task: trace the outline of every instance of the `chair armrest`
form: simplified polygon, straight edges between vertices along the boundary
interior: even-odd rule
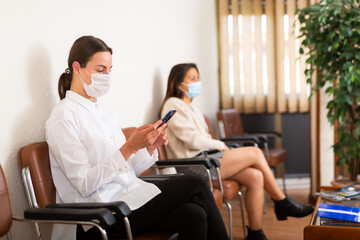
[[[256,132],[250,131],[252,132],[246,132],[246,134],[255,135],[263,135],[269,137],[280,137],[281,139],[282,135],[280,132],[274,131],[268,131]]]
[[[221,164],[219,160],[216,158],[211,157],[209,158],[211,162],[215,168],[220,168]]]
[[[245,133],[248,134],[244,136],[249,137],[254,137],[254,136],[258,138],[260,142],[260,143],[264,143],[264,142],[268,143],[269,141],[268,136],[266,135],[260,134],[262,133],[257,134],[255,133],[251,134]],[[236,138],[240,136],[234,136],[231,138]]]
[[[201,152],[203,154],[204,154],[205,157],[207,157],[207,155],[216,153],[221,152],[217,149],[211,149],[213,150],[209,150]]]
[[[248,136],[236,136],[229,138],[223,138],[220,140],[226,143],[234,143],[245,142],[249,142],[249,141],[257,144],[258,146],[261,142],[258,136],[250,136],[246,135]]]
[[[110,210],[105,208],[89,209],[76,209],[54,208],[29,208],[24,211],[24,215],[25,219],[32,220],[44,220],[55,221],[53,220],[62,221],[73,221],[92,222],[96,221],[100,226],[106,228],[113,225],[116,221],[115,217]]]
[[[238,143],[226,143],[227,147],[231,148],[230,149],[234,148],[238,148],[242,146]]]
[[[158,161],[154,163],[154,166],[161,167],[187,167],[191,166],[200,167],[204,167],[208,170],[207,171],[208,182],[211,190],[213,190],[213,187],[211,177],[210,169],[212,166],[212,164],[209,158],[201,157],[195,157],[193,158],[188,158],[174,159],[170,159]]]
[[[163,160],[155,162],[155,166],[161,167],[178,166],[186,166],[197,165],[201,165],[208,169],[209,169],[213,166],[212,165],[209,159],[210,158],[202,158],[198,157],[200,158],[189,158],[171,159]]]
[[[131,210],[130,209],[126,203],[122,201],[115,201],[117,202],[102,203],[98,202],[82,203],[66,203],[50,204],[45,207],[46,208],[59,209],[95,209],[104,208],[116,213],[117,214],[122,217],[125,217],[131,214]]]
[[[175,174],[171,174],[155,175],[145,175],[138,177],[141,179],[147,182],[149,182],[153,183],[161,181],[172,178],[184,175],[183,173],[177,173]]]

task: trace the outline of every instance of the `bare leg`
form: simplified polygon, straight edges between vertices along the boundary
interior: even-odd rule
[[[264,195],[263,185],[264,181],[263,177],[262,172],[254,168],[246,168],[229,178],[237,181],[243,185],[247,188],[245,196],[245,203],[249,221],[249,227],[253,230],[258,230],[262,228],[263,211]]]
[[[261,171],[264,179],[264,189],[268,192],[272,199],[277,200],[281,200],[286,197],[277,184],[276,180],[267,162],[263,153],[259,148],[253,147],[244,147],[240,148],[235,148],[227,151],[222,159],[220,159],[221,165],[220,171],[223,179],[231,178],[236,175],[241,171],[251,167]]]

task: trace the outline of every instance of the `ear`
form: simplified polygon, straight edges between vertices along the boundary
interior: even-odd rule
[[[178,85],[178,88],[183,91],[188,91],[188,87],[185,85],[181,83]]]
[[[73,74],[74,73],[77,75],[81,74],[80,73],[80,69],[81,67],[79,62],[75,61],[74,61],[72,65],[73,70]]]

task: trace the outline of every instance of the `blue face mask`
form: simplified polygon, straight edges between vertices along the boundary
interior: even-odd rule
[[[189,84],[181,83],[187,86],[188,87],[188,91],[184,91],[189,98],[193,98],[199,96],[202,90],[202,85],[200,81],[197,82]]]

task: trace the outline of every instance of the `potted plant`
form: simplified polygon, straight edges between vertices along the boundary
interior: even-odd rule
[[[326,87],[326,93],[332,96],[332,100],[327,103],[327,118],[331,125],[336,124],[335,130],[337,135],[337,141],[333,146],[334,152],[338,159],[337,164],[347,163],[349,169],[351,182],[355,183],[357,179],[357,174],[359,170],[360,150],[360,37],[360,13],[359,0],[321,0],[320,2],[298,10],[297,13],[300,24],[300,37],[302,40],[300,49],[300,53],[306,56],[307,67],[305,73],[308,82],[312,87],[312,94],[321,88]],[[316,78],[311,78],[315,72]]]

